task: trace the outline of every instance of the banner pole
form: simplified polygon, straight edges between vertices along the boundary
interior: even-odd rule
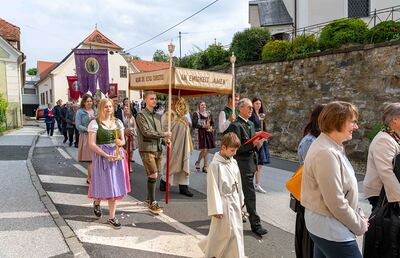
[[[232,52],[232,57],[231,55],[230,60],[232,67],[232,113],[235,114],[235,69],[236,55],[235,57],[234,52]]]
[[[169,78],[168,99],[168,132],[171,132],[171,115],[172,109],[171,111],[172,93],[172,74],[173,76],[172,69],[172,54],[174,50],[175,46],[174,46],[171,41],[168,46],[169,56]],[[169,185],[170,165],[170,153],[171,143],[169,139],[168,138],[167,147],[167,157],[166,178],[166,192],[165,203],[168,204],[169,198]]]

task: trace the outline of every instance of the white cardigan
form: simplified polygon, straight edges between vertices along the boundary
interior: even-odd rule
[[[382,186],[384,185],[387,197],[389,202],[400,202],[400,184],[393,172],[393,167],[392,162],[396,154],[400,152],[400,146],[387,132],[379,132],[372,141],[369,148],[366,175],[363,182],[365,198],[376,196],[379,196]]]

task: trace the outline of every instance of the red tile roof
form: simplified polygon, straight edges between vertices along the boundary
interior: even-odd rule
[[[37,61],[37,68],[39,76],[40,76],[40,80],[41,80],[46,77],[51,70],[58,64],[57,62],[41,61]]]
[[[88,45],[100,46],[103,47],[117,49],[122,49],[121,47],[116,44],[99,31],[96,28],[83,42],[83,44]]]
[[[132,60],[132,62],[136,68],[140,72],[156,71],[157,70],[165,69],[169,68],[169,63],[167,62],[148,61],[142,60]]]
[[[0,18],[0,36],[4,38],[5,40],[10,41],[20,41],[20,28]]]

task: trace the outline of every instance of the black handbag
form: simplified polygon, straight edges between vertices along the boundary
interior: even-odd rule
[[[364,234],[363,256],[365,258],[400,258],[400,209],[398,203],[389,203],[386,197],[384,186],[382,187],[376,208],[372,212],[369,218],[369,226],[368,231]],[[393,172],[395,173],[397,180],[400,180],[400,154],[397,154],[393,160]]]

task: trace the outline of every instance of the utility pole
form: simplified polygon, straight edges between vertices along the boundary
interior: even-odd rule
[[[181,34],[182,34],[180,30],[179,33],[179,49],[180,61],[181,59]]]

